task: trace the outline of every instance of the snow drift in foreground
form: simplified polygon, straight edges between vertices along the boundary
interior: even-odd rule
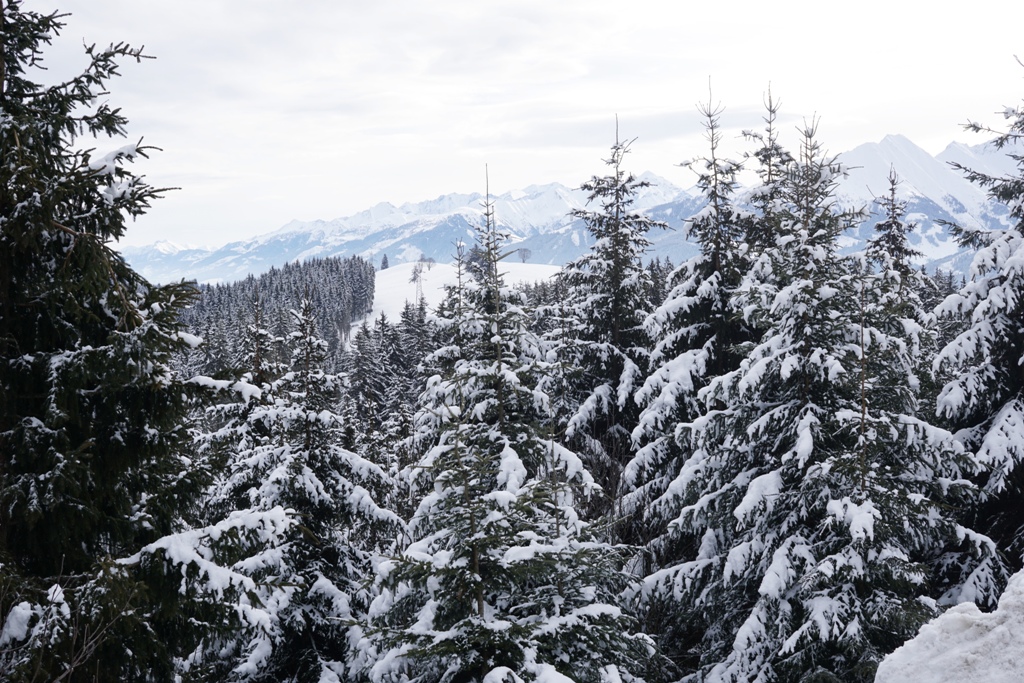
[[[1013,576],[994,613],[983,613],[972,603],[963,603],[952,608],[922,628],[917,636],[887,657],[878,668],[875,683],[1009,683],[1024,682],[1024,571]]]

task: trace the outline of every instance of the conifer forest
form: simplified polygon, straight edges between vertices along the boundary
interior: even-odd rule
[[[648,234],[660,224],[631,207],[640,182],[628,170],[629,141],[616,140],[583,187],[590,203],[577,214],[596,242],[550,282],[506,283],[499,264],[513,253],[488,203],[474,242],[452,246],[458,279],[438,308],[410,301],[399,318],[373,317],[374,266],[360,257],[313,259],[231,285],[150,284],[112,248],[135,215],[158,210],[162,191],[139,174],[150,148],[123,140],[127,116],[107,101],[105,87],[123,62],[147,57],[128,43],[88,48],[88,69],[48,87],[30,78],[62,20],[4,0],[0,37],[0,681],[193,681],[425,683],[867,683],[881,660],[950,606],[969,601],[990,611],[1024,559],[1024,155],[1011,178],[961,171],[1009,209],[1003,232],[951,227],[975,256],[968,277],[917,267],[896,173],[875,207],[884,215],[865,251],[841,255],[838,238],[865,215],[840,208],[833,195],[843,162],[825,152],[812,118],[792,150],[779,144],[778,103],[769,96],[740,159],[723,158],[718,107],[702,107],[706,147],[695,162],[705,206],[686,226],[699,255],[673,265],[648,249]],[[1024,132],[1024,107],[1008,110],[1003,130],[970,124],[1012,155]],[[102,157],[92,150],[93,138],[124,145]],[[754,187],[739,187],[740,168],[758,173]]]

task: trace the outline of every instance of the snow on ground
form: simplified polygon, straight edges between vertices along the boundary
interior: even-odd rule
[[[1024,571],[1012,577],[996,611],[984,614],[972,603],[963,603],[952,608],[922,628],[917,636],[887,657],[878,668],[875,683],[1017,683],[1024,681]]]
[[[401,263],[376,273],[374,305],[370,320],[376,319],[383,312],[390,321],[398,321],[406,301],[415,302],[418,298],[417,285],[412,279],[413,270],[419,264],[413,263]],[[444,285],[454,285],[457,280],[455,267],[451,264],[434,264],[428,267],[425,263],[422,268],[422,276],[421,287],[428,306],[428,310],[433,311],[443,300],[445,294]],[[505,260],[501,266],[508,286],[522,281],[531,283],[550,279],[560,270],[559,266],[544,264],[521,263],[517,261]]]

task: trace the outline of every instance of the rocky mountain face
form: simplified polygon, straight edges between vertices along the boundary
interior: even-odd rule
[[[474,226],[483,220],[482,194],[449,194],[427,201],[396,206],[385,202],[353,215],[328,221],[292,222],[271,233],[210,250],[180,248],[165,242],[143,247],[127,247],[122,250],[131,265],[155,283],[191,279],[201,282],[232,282],[286,263],[316,257],[357,255],[378,262],[385,253],[392,264],[430,258],[442,263],[452,260],[456,242],[472,240]],[[866,209],[870,216],[843,239],[846,252],[860,250],[876,224],[874,197],[887,193],[890,168],[901,178],[897,194],[908,202],[908,218],[918,224],[913,239],[923,265],[966,272],[970,259],[953,240],[943,222],[990,229],[1002,227],[1008,217],[1005,208],[988,200],[983,190],[965,180],[953,163],[995,174],[1006,174],[1015,166],[1011,158],[988,145],[968,146],[954,142],[935,158],[903,136],[891,135],[876,143],[867,143],[839,156],[841,162],[851,170],[839,187],[838,199],[845,207]],[[512,249],[520,249],[528,262],[560,265],[583,254],[590,246],[590,236],[582,225],[570,218],[573,210],[586,206],[587,196],[579,190],[555,183],[532,186],[493,197],[496,220],[511,235]],[[696,191],[684,189],[648,172],[640,176],[651,184],[639,194],[635,207],[668,224],[670,229],[651,234],[652,255],[680,262],[696,251],[686,238],[685,221],[703,206]]]

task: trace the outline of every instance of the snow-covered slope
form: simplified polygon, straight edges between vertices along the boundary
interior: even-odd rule
[[[424,256],[445,264],[451,260],[455,242],[473,238],[473,226],[482,223],[482,195],[455,193],[416,203],[394,204],[382,203],[353,215],[328,221],[291,222],[276,231],[209,251],[179,248],[165,243],[139,248],[125,248],[123,253],[130,263],[150,280],[164,282],[187,278],[205,282],[234,281],[284,263],[313,257],[358,255],[378,262],[385,253],[392,264],[415,261]],[[1012,172],[1014,162],[988,145],[970,146],[954,143],[935,158],[902,136],[891,135],[879,142],[862,145],[839,157],[852,170],[839,189],[840,202],[851,208],[874,209],[873,197],[887,192],[890,168],[900,176],[899,195],[908,201],[909,218],[920,225],[911,239],[926,264],[964,269],[968,261],[940,221],[987,228],[998,227],[1007,219],[1005,209],[988,201],[984,192],[967,181],[946,162],[954,161],[992,173]],[[510,233],[513,246],[530,250],[530,261],[560,265],[583,254],[591,245],[589,233],[570,214],[586,205],[586,193],[555,183],[528,187],[493,197],[496,221]],[[672,229],[651,234],[652,254],[681,261],[696,251],[685,239],[685,221],[702,207],[700,198],[649,172],[639,176],[652,184],[640,192],[635,208],[669,224]],[[844,250],[859,250],[872,233],[877,216],[867,220],[844,239]]]
[[[415,263],[402,263],[377,272],[375,280],[375,295],[371,320],[383,314],[391,321],[398,320],[406,302],[417,302],[421,292],[429,310],[434,310],[445,298],[445,286],[457,284],[457,270],[450,264],[435,264],[423,267],[419,284],[412,279]],[[533,283],[550,279],[560,270],[559,266],[543,264],[514,262],[505,260],[502,264],[502,272],[508,285],[520,283]]]
[[[952,608],[922,628],[917,636],[887,657],[878,668],[875,683],[1019,683],[1024,680],[1024,573],[1019,573],[1011,579],[994,613],[983,613],[972,603],[963,603]]]

